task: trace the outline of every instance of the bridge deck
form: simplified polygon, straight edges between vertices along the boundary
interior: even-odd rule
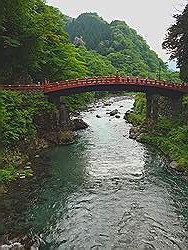
[[[172,83],[164,81],[160,81],[156,80],[139,78],[137,77],[121,76],[109,76],[105,77],[99,77],[89,78],[70,80],[63,80],[63,81],[34,84],[14,85],[1,85],[1,88],[6,90],[19,91],[25,91],[36,90],[41,91],[45,93],[53,93],[65,90],[69,90],[79,88],[89,87],[94,86],[102,86],[102,85],[106,86],[110,85],[111,86],[116,85],[121,86],[138,87],[142,87],[147,90],[148,89],[164,90],[175,91],[175,92],[188,94],[188,84],[184,84]]]

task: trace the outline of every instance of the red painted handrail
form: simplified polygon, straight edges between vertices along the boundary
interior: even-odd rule
[[[130,76],[106,76],[104,77],[100,76],[102,77],[84,78],[82,79],[64,80],[56,82],[48,82],[35,84],[13,85],[2,85],[0,86],[2,89],[16,91],[29,91],[36,90],[41,91],[45,93],[55,92],[66,89],[70,89],[74,88],[85,87],[93,85],[122,85],[131,85],[140,86],[151,87],[161,89],[171,90],[179,92],[188,93],[188,84],[182,83],[181,84],[177,83],[171,83],[169,82],[150,79],[147,79]]]

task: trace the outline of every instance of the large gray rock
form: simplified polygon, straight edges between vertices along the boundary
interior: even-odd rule
[[[72,126],[74,131],[79,130],[85,129],[88,128],[89,125],[81,119],[75,119],[73,120],[72,121]]]

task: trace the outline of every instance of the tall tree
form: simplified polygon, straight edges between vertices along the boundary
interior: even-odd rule
[[[69,39],[63,28],[64,24],[64,16],[59,10],[45,4],[45,0],[13,0],[0,0],[1,4],[0,17],[0,82],[5,83],[13,83],[17,82],[22,83],[33,81],[43,81],[45,77],[51,80],[55,80],[79,77],[85,75],[86,70],[84,64],[76,59],[77,55],[75,47],[69,42]]]
[[[167,36],[166,37],[163,43],[163,48],[167,49],[167,51],[171,54],[170,59],[177,59],[177,64],[180,69],[180,76],[183,81],[188,82],[188,3],[182,13],[178,15],[173,15],[176,20],[175,24],[172,25],[168,30]]]

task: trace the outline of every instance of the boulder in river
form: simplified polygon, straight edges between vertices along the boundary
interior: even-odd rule
[[[73,130],[75,130],[73,131],[85,129],[89,127],[89,125],[81,119],[75,119],[73,120],[72,121]]]
[[[110,116],[114,116],[114,115],[118,114],[118,110],[116,108],[114,111],[113,109],[110,113],[109,112]]]
[[[129,114],[133,113],[133,111],[129,110],[124,114],[123,120],[124,119],[127,121]]]

